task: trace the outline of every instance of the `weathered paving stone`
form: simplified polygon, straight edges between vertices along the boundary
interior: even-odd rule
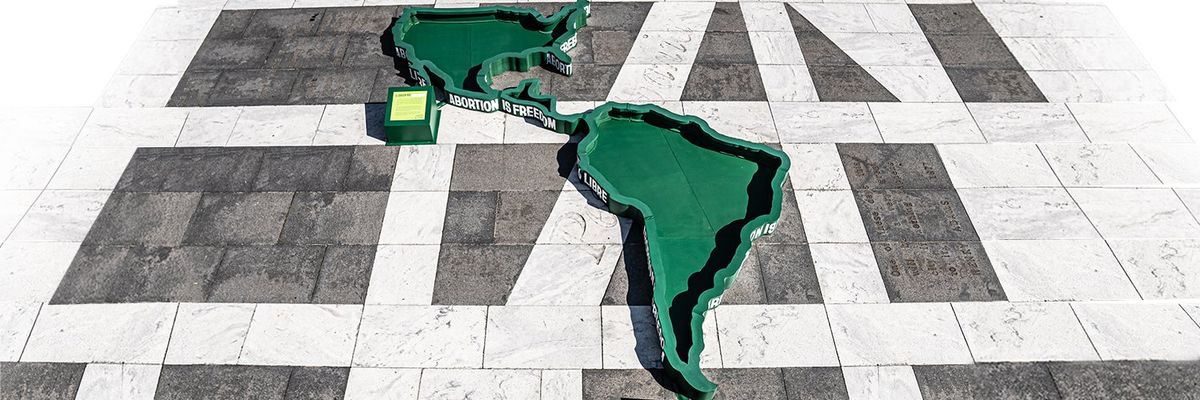
[[[231,39],[241,38],[245,32],[255,12],[254,10],[223,10],[218,16],[216,20],[206,36],[206,40]]]
[[[532,249],[532,245],[486,245],[442,244],[435,280],[433,303],[437,305],[504,305]]]
[[[534,244],[549,217],[561,191],[508,191],[498,193],[498,206],[495,212],[494,242],[500,244]]]
[[[168,246],[181,244],[188,223],[200,200],[201,193],[194,192],[150,193],[128,192],[115,192],[109,198],[84,241],[85,244],[163,245]]]
[[[974,301],[1006,301],[1005,294],[982,245],[978,242],[880,242],[871,244],[891,302],[951,302]]]
[[[572,76],[564,76],[552,72],[541,70],[538,77],[542,79],[543,86],[550,87],[542,92],[552,94],[562,101],[604,101],[612,87],[621,68],[619,65],[579,64],[574,66]]]
[[[358,34],[356,35],[351,35],[349,40],[345,58],[342,63],[343,67],[358,67],[391,68],[394,63],[394,58],[386,54],[384,49],[385,43],[382,42],[379,34]]]
[[[782,371],[774,368],[766,368],[762,369],[713,369],[704,371],[707,377],[719,385],[719,389],[714,399],[748,399],[781,400],[787,399]]]
[[[326,248],[322,267],[312,299],[312,303],[333,304],[360,304],[364,303],[376,251],[375,246],[330,246]]]
[[[329,191],[341,189],[348,172],[354,150],[354,147],[270,147],[265,150],[260,169],[256,177],[253,189],[257,191]]]
[[[373,34],[377,37],[390,27],[393,18],[399,16],[400,8],[393,6],[383,7],[355,7],[331,8],[326,10],[317,31],[318,35],[335,34]]]
[[[117,191],[157,192],[172,191],[245,191],[250,190],[261,161],[262,150],[253,148],[208,148],[140,148],[136,150],[116,187]]]
[[[666,400],[675,399],[674,394],[664,388],[662,382],[666,382],[665,373],[661,370],[650,371],[642,369],[620,370],[609,369],[605,370],[583,370],[583,399],[588,400],[632,399],[647,400]]]
[[[783,381],[787,391],[788,399],[798,400],[802,399],[809,400],[849,400],[844,378],[841,369],[836,367],[823,367],[819,368],[783,368]]]
[[[967,3],[965,4],[910,4],[909,7],[916,20],[924,32],[928,34],[939,34],[990,35],[996,33],[988,21],[974,4]]]
[[[756,244],[754,250],[766,296],[766,304],[817,304],[822,303],[822,296],[809,247],[803,244],[793,245]],[[742,280],[742,275],[737,278]]]
[[[1051,363],[1048,367],[1059,392],[1064,400],[1107,400],[1130,399],[1188,400],[1200,398],[1200,363],[1196,362],[1114,361],[1101,362],[1075,363]]]
[[[558,191],[563,188],[566,170],[560,171],[561,165],[566,164],[568,170],[575,161],[574,146],[567,146],[551,144],[524,144],[520,145],[460,145],[456,147],[450,190],[479,191]]]
[[[602,302],[603,305],[628,305],[649,306],[652,302],[652,283],[647,258],[642,223],[634,222],[623,245],[622,252],[615,268]]]
[[[819,100],[826,102],[899,102],[897,98],[864,69],[857,67],[809,65],[809,68]]]
[[[208,302],[252,303],[308,303],[314,290],[322,265],[325,250],[325,246],[249,246],[247,247],[229,247],[213,278]]]
[[[495,216],[498,200],[498,192],[450,191],[448,198],[442,238],[442,243],[466,243],[485,244],[494,242]]]
[[[982,35],[927,34],[927,38],[935,52],[945,67],[1004,69],[1021,69],[1020,65],[999,36]]]
[[[299,73],[297,81],[290,94],[288,104],[335,104],[364,103],[368,101],[373,83],[376,77],[376,69],[370,67],[354,69],[343,68],[303,70]]]
[[[952,190],[895,190],[855,190],[854,195],[869,238],[872,242],[889,241],[911,242],[928,241],[975,241],[980,240],[956,192]]]
[[[129,246],[86,246],[81,247],[51,300],[56,304],[153,302],[202,302],[206,300],[208,288],[223,254],[222,249],[213,247],[151,247]]]
[[[201,245],[234,245],[275,244],[279,239],[293,196],[292,192],[211,192],[203,194],[198,207],[189,224],[184,239],[184,244]]]
[[[590,46],[577,48],[576,54],[581,55],[574,62],[590,62],[603,65],[619,65],[624,63],[637,37],[638,31],[613,30],[607,31],[586,29],[580,32],[581,40],[586,40]],[[585,59],[589,53],[591,60]]]
[[[285,104],[291,89],[297,78],[297,71],[290,69],[265,69],[263,70],[238,70],[222,72],[204,103],[195,105],[220,106],[237,106],[271,104]]]
[[[204,71],[199,70],[186,72],[181,78],[167,104],[170,107],[197,106],[208,105],[208,100],[216,86],[218,81],[222,74],[216,71]]]
[[[843,143],[837,145],[838,150],[851,187],[856,190],[863,189],[954,189],[953,184],[935,147],[930,144],[889,144]]]
[[[706,34],[697,53],[695,62],[699,64],[706,63],[754,64],[756,60],[751,45],[748,33],[744,32],[715,32],[710,29]],[[738,3],[727,3],[735,5]]]
[[[654,2],[599,2],[592,5],[592,13],[588,19],[588,28],[599,30],[640,31],[643,24]]]
[[[205,40],[188,67],[197,70],[216,70],[255,69],[265,67],[267,59],[274,50],[277,39],[267,38],[250,38],[246,39]]]
[[[797,244],[806,243],[807,239],[794,191],[792,189],[790,182],[785,181],[783,188],[783,200],[781,206],[781,214],[779,219],[776,224],[776,228],[771,234],[762,236],[754,241],[755,243],[772,244]]]
[[[747,253],[746,258],[740,267],[736,278],[731,286],[721,294],[721,304],[767,304],[766,293],[764,286],[764,278],[761,272],[757,254],[761,252],[753,250]]]
[[[323,68],[339,66],[349,44],[349,36],[302,36],[300,37],[286,37],[279,40],[274,53],[267,59],[267,64],[274,68]]]
[[[315,34],[323,18],[325,10],[318,8],[300,8],[296,9],[264,10],[257,10],[251,19],[244,35],[246,37],[274,37],[305,36]]]
[[[767,99],[761,76],[757,64],[698,63],[693,65],[680,100],[687,101],[766,101]]]
[[[714,399],[753,399],[757,400],[812,399],[845,399],[846,394],[843,383],[840,396],[829,396],[823,392],[824,387],[813,390],[799,387],[796,394],[789,394],[785,389],[785,370],[773,368],[761,369],[710,369],[703,372],[720,387]],[[583,398],[587,400],[632,399],[645,400],[667,400],[676,398],[674,394],[665,388],[670,385],[670,380],[661,369],[631,369],[629,370],[583,370]],[[840,369],[831,368],[836,375],[837,379],[841,379]],[[798,368],[794,370],[809,370],[809,368]]]
[[[1036,84],[1025,71],[1019,70],[955,68],[946,68],[947,73],[964,102],[1009,102],[1013,103],[1026,102],[1046,102],[1047,100]]]
[[[946,365],[932,366],[912,366],[924,400],[989,399],[1011,399],[1048,400],[1061,398],[1049,371],[1045,365],[1028,363],[1003,363],[997,364]]]
[[[354,191],[390,191],[400,148],[395,146],[356,146],[353,151],[348,175],[343,186],[343,190]],[[372,130],[368,126],[368,131]]]
[[[706,30],[709,32],[746,32],[748,31],[740,5],[736,3],[720,3],[715,6],[709,21],[709,24]]]
[[[372,245],[378,242],[388,199],[388,193],[378,192],[297,192],[293,199],[280,239],[280,243],[293,244],[351,244]]]
[[[217,365],[166,365],[161,368],[159,383],[155,396],[155,400],[209,400],[246,399],[283,400],[289,386],[289,379],[295,367],[279,366],[239,366]]]
[[[0,399],[39,400],[75,400],[86,364],[48,363],[42,363],[20,362],[22,363],[0,363]]]
[[[285,399],[290,400],[315,400],[342,399],[345,393],[350,368],[318,367],[295,367],[287,384]]]

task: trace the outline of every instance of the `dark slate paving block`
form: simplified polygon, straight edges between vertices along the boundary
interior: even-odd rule
[[[891,302],[952,302],[975,301],[1005,301],[1006,296],[983,246],[978,242],[883,242],[871,244]]]
[[[283,399],[290,400],[341,400],[345,394],[349,372],[349,368],[327,367],[295,367],[287,384],[286,394]]]
[[[709,21],[706,32],[747,32],[747,28],[740,4],[733,2],[727,3],[718,3],[715,7]]]
[[[854,193],[868,236],[872,242],[887,241],[915,242],[920,241],[979,241],[978,236],[956,192],[952,190],[913,190],[891,189],[889,190],[856,190]]]
[[[188,72],[195,70],[216,70],[255,69],[264,68],[267,59],[273,51],[277,39],[267,38],[249,38],[245,39],[205,40],[188,67]]]
[[[318,34],[374,34],[377,38],[390,28],[393,17],[399,16],[397,6],[369,6],[367,7],[348,7],[327,9],[317,31]]]
[[[843,375],[841,369],[836,367],[823,367],[819,368],[786,368],[782,369],[783,378],[789,400],[848,400],[848,394]]]
[[[924,32],[928,34],[950,33],[955,34],[978,34],[997,35],[986,18],[972,2],[963,4],[910,4],[909,8]]]
[[[343,185],[343,190],[356,191],[390,191],[400,148],[396,146],[355,146],[353,150],[349,171]]]
[[[293,196],[291,192],[210,192],[203,195],[187,229],[183,243],[194,245],[264,245],[277,243]]]
[[[667,379],[663,370],[654,370],[636,369],[622,370],[610,369],[608,370],[583,370],[582,374],[583,388],[583,399],[590,400],[636,399],[641,400],[671,400],[676,399],[675,395],[663,386]]]
[[[580,35],[579,41],[588,43],[577,48],[581,57],[574,59],[575,62],[590,62],[602,65],[620,65],[624,63],[638,35],[638,31],[629,31],[613,30],[607,31],[585,29]],[[590,60],[583,56],[585,48],[590,54]]]
[[[249,25],[255,11],[253,10],[222,10],[212,27],[210,28],[205,40],[226,39],[234,39],[241,38]]]
[[[393,87],[404,87],[409,86],[405,80],[395,68],[389,66],[377,70],[375,79],[368,101],[372,103],[386,103],[388,88]]]
[[[432,304],[443,305],[504,305],[532,249],[533,245],[480,245],[442,244],[440,252]]]
[[[857,67],[861,68],[859,65],[824,34],[818,31],[812,32],[798,32],[796,36],[802,50],[805,61],[808,65],[819,66]]]
[[[194,147],[192,148],[140,148],[136,150],[116,187],[116,191],[156,192],[171,191],[246,191],[250,189],[262,158],[263,150],[258,148],[216,147]]]
[[[371,272],[376,252],[376,246],[329,246],[326,250],[323,264],[312,301],[313,303],[330,304],[364,304]]]
[[[766,101],[767,99],[758,67],[754,64],[737,64],[699,63],[693,65],[681,96],[682,101]]]
[[[289,104],[356,104],[368,102],[377,71],[375,68],[364,68],[354,69],[340,68],[334,69],[304,70],[300,72],[296,83],[288,99]]]
[[[205,302],[207,288],[224,252],[220,247],[151,247],[129,246],[92,246],[84,245],[79,251],[55,292],[52,303],[59,304],[152,302]]]
[[[982,35],[927,34],[927,39],[944,67],[954,67],[1005,69],[1021,69],[1022,67],[999,36]]]
[[[733,284],[721,295],[721,304],[750,304],[754,305],[767,304],[767,297],[760,266],[758,259],[759,251],[751,250],[741,265]]]
[[[546,73],[545,76],[538,75],[549,88],[543,91],[555,95],[562,101],[601,101],[605,100],[615,81],[621,67],[619,65],[581,64],[575,64],[573,71],[573,75],[569,77],[553,73]]]
[[[222,73],[218,72],[199,71],[189,70],[181,77],[181,79],[168,102],[168,106],[172,107],[195,106],[202,106],[207,104],[208,98],[215,88]]]
[[[448,197],[442,239],[441,243],[465,243],[486,244],[493,243],[496,229],[496,214],[498,202],[498,192],[456,191],[450,191]]]
[[[757,244],[753,250],[760,272],[766,295],[765,304],[822,304],[822,296],[810,250],[808,245],[783,245]]]
[[[795,33],[800,33],[822,32],[817,28],[801,13],[793,7],[785,2],[785,10]]]
[[[290,146],[286,147],[269,147],[265,149],[261,165],[254,184],[254,191],[329,191],[341,189],[347,175],[353,154],[353,147],[343,146],[321,146],[317,147],[301,146]]]
[[[158,387],[155,396],[155,400],[214,400],[245,399],[282,400],[288,388],[289,380],[294,367],[280,366],[240,366],[218,365],[164,365],[161,370]]]
[[[602,305],[632,305],[649,306],[652,302],[652,283],[647,260],[643,228],[640,223],[635,223],[630,229],[623,246],[622,253],[615,268],[608,287],[602,300]]]
[[[350,36],[346,53],[342,65],[348,67],[371,67],[375,68],[392,67],[396,59],[384,52],[385,43],[381,42],[380,34],[374,33],[372,34],[359,34]]]
[[[293,200],[279,243],[300,244],[324,244],[377,245],[389,195],[385,192],[297,192]]]
[[[654,2],[599,2],[591,5],[591,14],[588,19],[588,25],[587,29],[604,30],[640,31],[643,24]]]
[[[837,146],[842,162],[852,188],[856,189],[953,189],[954,187],[935,146],[931,144],[885,144],[863,143],[844,143]]]
[[[534,244],[550,215],[554,205],[561,193],[557,191],[509,191],[498,193],[498,205],[495,211],[495,220],[494,243],[503,244]]]
[[[320,36],[286,37],[279,40],[273,53],[267,60],[267,65],[276,68],[329,68],[339,66],[341,63],[349,44],[349,36],[343,35],[325,35]]]
[[[285,104],[297,78],[297,71],[288,69],[266,69],[264,70],[246,70],[226,71],[222,73],[204,105],[211,106],[270,105]]]
[[[742,399],[783,400],[787,399],[785,389],[784,378],[781,369],[769,368],[760,369],[713,369],[704,371],[708,378],[720,386],[714,399],[727,399],[731,400]]]
[[[807,243],[807,240],[794,191],[791,186],[790,182],[785,181],[783,189],[783,198],[780,217],[776,224],[776,228],[771,234],[762,236],[755,240],[755,244],[794,244]]]
[[[994,399],[1003,399],[1048,400],[1061,398],[1049,371],[1044,365],[1027,363],[1002,363],[996,364],[951,365],[935,366],[912,366],[924,400]]]
[[[161,245],[170,246],[181,244],[188,222],[195,211],[200,200],[201,193],[193,192],[149,193],[139,192],[114,192],[108,199],[84,241],[85,244]]]
[[[748,33],[744,32],[706,32],[696,56],[695,63],[754,64],[756,60],[751,45]]]
[[[244,36],[249,37],[285,37],[311,35],[315,34],[322,20],[325,10],[317,8],[299,8],[295,9],[270,9],[256,10],[248,26]]]
[[[86,364],[21,362],[19,363],[0,363],[0,399],[39,400],[75,400]]]
[[[856,66],[830,66],[808,65],[819,99],[826,102],[899,102],[897,98],[864,69]]]
[[[1046,98],[1031,77],[1024,70],[982,69],[954,68],[946,68],[947,74],[964,102],[1047,102]]]
[[[325,250],[324,246],[248,246],[246,247],[229,247],[214,276],[207,302],[236,303],[308,303],[312,297],[322,265]]]
[[[1116,400],[1131,399],[1192,400],[1200,398],[1200,362],[1174,362],[1133,361],[1123,362],[1052,363],[1048,365],[1052,378],[1064,400]]]
[[[574,146],[566,146],[554,144],[523,144],[515,145],[479,144],[477,145],[460,145],[456,147],[450,190],[481,191],[534,191],[538,190],[557,191],[563,189],[566,173],[574,163],[575,157]],[[567,165],[564,171],[560,171],[560,160]]]

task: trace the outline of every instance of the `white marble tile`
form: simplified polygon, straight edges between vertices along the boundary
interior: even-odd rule
[[[1182,304],[1185,311],[1189,313],[1194,322],[1197,322],[1198,325],[1200,325],[1200,304]]]
[[[41,190],[0,190],[0,243],[2,243],[13,230],[23,217],[30,207],[41,194]]]
[[[1140,297],[1122,268],[1103,240],[1033,240],[1027,241],[985,241],[984,244],[992,264],[1008,298],[1013,301],[1079,301],[1102,300],[1136,300]]]
[[[501,399],[538,399],[540,395],[541,371],[536,370],[514,369],[506,370],[498,369],[474,370],[454,369],[431,369],[423,371],[420,382],[420,398],[424,400]]]
[[[483,306],[388,306],[368,305],[364,309],[354,353],[353,366],[365,367],[477,368],[482,366],[484,337],[488,309]]]
[[[68,146],[49,146],[16,145],[0,148],[0,170],[4,171],[4,175],[0,175],[0,189],[15,190],[19,189],[30,190],[39,190],[45,188],[68,153]]]
[[[220,10],[202,10],[171,8],[159,8],[153,13],[140,34],[139,39],[144,40],[201,40],[205,38],[212,25],[220,14]]]
[[[444,222],[446,206],[448,199],[448,192],[391,192],[380,236],[380,244],[440,244]]]
[[[176,146],[223,146],[228,142],[236,123],[242,112],[240,107],[197,107],[189,110],[189,114],[177,141]]]
[[[704,35],[704,31],[648,31],[644,29],[636,38],[625,62],[633,64],[689,64],[693,62],[697,54]]]
[[[363,0],[296,0],[292,7],[295,8],[327,7],[347,7],[362,6],[364,2]]]
[[[658,324],[650,306],[602,306],[603,369],[630,369],[661,368],[663,353],[659,337]],[[709,313],[702,325],[702,334],[705,339],[705,348],[701,351],[700,364],[706,368],[717,368],[722,366],[720,347],[718,337],[717,320]]]
[[[1068,303],[963,302],[953,304],[960,325],[976,362],[1099,361],[1099,357]]]
[[[71,263],[79,246],[78,242],[26,243],[9,241],[0,246],[0,302],[49,302],[58,285]]]
[[[1063,185],[1069,187],[1121,187],[1156,186],[1162,183],[1128,144],[1044,144],[1039,146]]]
[[[432,304],[432,299],[439,254],[439,245],[382,245],[377,248],[365,302],[371,304],[426,305]]]
[[[560,144],[567,143],[570,139],[569,135],[560,134],[554,131],[546,129],[540,123],[520,117],[509,115],[504,115],[505,119],[503,133],[504,138],[502,142],[506,144],[529,143],[547,143]]]
[[[948,173],[956,188],[1009,187],[1057,187],[1061,184],[1035,144],[947,144],[936,146]]]
[[[850,188],[839,153],[835,144],[785,144],[782,149],[790,158],[792,166],[789,172],[789,177],[793,188],[799,190],[837,190]]]
[[[94,147],[164,146],[169,147],[175,145],[188,114],[186,109],[172,108],[150,109],[116,109],[96,108],[82,129],[76,145]]]
[[[576,187],[572,182],[568,182],[558,198],[537,239],[537,244],[622,244],[622,225],[618,217],[607,210],[604,205],[590,195],[590,191],[582,186]]]
[[[107,191],[87,191],[45,190],[34,203],[9,237],[8,241],[69,242],[82,242],[93,222],[100,212],[109,194]]]
[[[1005,43],[1014,56],[1026,70],[1142,70],[1151,68],[1132,40],[1125,38],[1051,38],[1015,37],[1004,39]]]
[[[95,104],[99,107],[124,108],[138,108],[165,107],[179,82],[182,74],[175,74],[171,75],[114,75],[109,81]]]
[[[1175,304],[1135,303],[1078,303],[1072,305],[1102,360],[1185,360],[1192,361],[1200,359],[1200,328],[1181,307]]]
[[[368,136],[367,119],[365,106],[356,104],[340,104],[338,105],[326,105],[316,131],[313,144],[318,145],[354,145],[378,140]]]
[[[154,400],[162,365],[114,364],[88,364],[83,373],[75,400],[107,400],[111,399],[132,400]]]
[[[42,303],[26,302],[0,302],[0,362],[15,362],[19,360],[35,321],[40,311]]]
[[[979,236],[985,240],[993,239],[1008,240],[1037,239],[1084,239],[1099,238],[1098,234],[1084,214],[1065,190],[1056,188],[989,188],[985,189],[959,189],[958,193]]]
[[[29,362],[93,362],[158,364],[163,360],[176,311],[176,304],[165,303],[48,305],[43,306],[20,361]]]
[[[1059,4],[987,4],[981,3],[977,5],[999,35],[1003,37],[1025,36],[1038,37],[1101,37],[1122,36],[1123,32],[1116,20],[1105,6],[1090,4],[1067,5]]]
[[[1190,137],[1165,104],[1113,104],[1081,103],[1068,106],[1092,141],[1097,142],[1190,142]]]
[[[883,142],[871,111],[866,103],[815,103],[771,102],[770,106],[777,126],[780,138],[783,143],[829,143],[852,142]]]
[[[796,36],[789,28],[787,31],[749,32],[750,43],[755,56],[756,62],[760,67],[766,65],[787,65],[795,67],[799,70],[803,70],[803,75],[809,75],[803,55]],[[744,7],[750,3],[742,3]]]
[[[817,28],[827,34],[842,32],[876,32],[875,25],[863,4],[840,4],[805,2],[792,2],[788,4],[801,14]]]
[[[1190,214],[1175,193],[1168,189],[1107,189],[1079,188],[1070,190],[1071,194],[1102,236],[1108,239],[1200,238],[1200,226],[1194,218],[1189,218]]]
[[[776,131],[770,107],[767,102],[692,102],[684,101],[683,107],[686,114],[700,117],[713,129],[724,135],[756,143],[779,143],[779,137]]]
[[[364,306],[354,305],[262,304],[258,304],[254,313],[239,360],[239,364],[254,365],[337,366],[350,366],[354,349],[356,333]]]
[[[691,64],[624,64],[614,82],[607,99],[611,101],[639,102],[658,101],[676,101],[680,99],[691,68]]]
[[[76,147],[65,158],[47,187],[49,189],[104,190],[110,190],[115,187],[137,147],[110,147],[98,148]]]
[[[827,305],[828,313],[841,363],[846,366],[909,364],[914,365],[937,364],[967,364],[972,362],[971,355],[957,323],[951,306],[947,303],[907,303],[903,304],[875,304]]]
[[[1184,203],[1187,208],[1191,211],[1193,215],[1200,219],[1200,189],[1176,189],[1176,193]]]
[[[1200,241],[1192,240],[1109,240],[1109,246],[1144,299],[1200,299]]]
[[[323,113],[324,106],[303,105],[305,106],[279,106],[245,107],[230,137],[228,144],[238,146],[267,146],[308,145],[312,144]]]
[[[581,370],[543,370],[541,380],[541,400],[583,400],[583,379]]]
[[[766,65],[760,64],[759,68],[767,98],[770,102],[815,102],[819,101],[819,97],[807,67],[803,65]]]
[[[537,244],[532,250],[506,301],[508,305],[531,306],[583,306],[600,304],[604,296],[614,269],[622,252],[621,246],[616,244],[571,244],[567,245],[547,244]]]
[[[139,40],[134,43],[117,69],[117,74],[134,75],[181,74],[185,72],[194,55],[200,47],[202,40],[197,39],[189,40]]]
[[[716,3],[710,2],[698,2],[683,1],[679,2],[654,2],[642,26],[642,32],[659,31],[685,31],[704,32]]]
[[[418,369],[389,369],[367,368],[351,368],[348,377],[344,399],[349,400],[419,400],[419,390],[422,371]]]
[[[904,3],[896,4],[874,3],[864,4],[877,32],[919,33],[923,32],[920,27],[908,6]]]
[[[878,81],[902,102],[910,102],[961,103],[962,101],[955,87],[943,68],[939,66],[866,66],[865,69]]]
[[[562,307],[509,306],[489,308],[484,358],[484,368],[542,368],[546,369],[585,368],[600,368],[602,363],[600,307]]]
[[[449,190],[453,167],[456,147],[454,144],[438,144],[436,145],[402,146],[399,151],[399,155],[391,187],[391,191],[445,191]]]
[[[1157,102],[1170,101],[1172,97],[1157,74],[1152,71],[1144,70],[1142,71],[1028,71],[1030,76],[1045,95],[1049,101],[1061,103],[1078,103],[1082,102],[1101,103],[1136,102]]]
[[[440,111],[441,119],[437,139],[439,143],[454,144],[503,143],[507,115],[499,112],[487,113],[473,111],[455,107],[443,107]]]
[[[1134,144],[1133,148],[1159,179],[1165,184],[1174,187],[1200,187],[1200,163],[1196,162],[1200,155],[1200,146],[1196,145],[1166,144]]]
[[[228,0],[224,8],[225,9],[264,9],[287,8],[291,7],[295,0]]]
[[[813,243],[810,248],[823,299],[825,304],[850,303],[889,303],[889,298],[871,247],[868,243],[820,244]]]
[[[1085,143],[1089,140],[1065,104],[1045,103],[968,103],[967,105],[983,134],[989,142],[1021,142],[1050,143],[1054,142]]]
[[[5,107],[0,109],[0,132],[5,132],[0,137],[0,144],[8,145],[23,144],[32,144],[48,146],[69,146],[76,138],[92,111],[91,107]]]
[[[740,2],[740,6],[749,32],[783,32],[792,33],[793,29],[783,3],[781,2]]]
[[[179,309],[166,354],[165,363],[182,365],[197,364],[235,364],[237,360],[248,331],[255,308],[254,304],[206,304],[180,303]]]
[[[843,367],[842,371],[848,392],[848,400],[922,400],[922,395],[911,366],[871,366]]]
[[[863,243],[869,241],[857,205],[852,192],[847,190],[825,191],[807,191],[801,190],[795,192],[800,213],[803,220],[807,237],[811,243]]]
[[[842,33],[826,31],[828,38],[848,55],[853,60],[862,66],[925,66],[938,67],[942,65],[922,33],[880,33],[866,32]]]
[[[805,305],[725,305],[715,310],[720,340],[723,365],[728,368],[800,367],[829,366],[839,366],[838,358],[823,304]]]
[[[964,104],[942,104],[932,103],[928,104],[910,103],[871,103],[870,107],[884,140],[890,143],[943,143],[984,142],[983,136]]]

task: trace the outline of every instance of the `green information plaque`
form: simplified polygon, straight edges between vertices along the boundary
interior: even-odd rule
[[[431,86],[420,86],[416,87],[389,87],[384,124],[388,145],[425,144],[432,144],[436,142],[438,124],[440,117],[434,90]]]

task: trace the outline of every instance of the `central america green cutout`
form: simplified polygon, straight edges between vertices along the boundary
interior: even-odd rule
[[[410,79],[436,89],[439,102],[482,112],[498,111],[532,120],[547,129],[581,138],[577,153],[578,176],[613,213],[644,222],[648,263],[653,284],[653,308],[663,349],[663,364],[671,379],[667,387],[685,399],[712,399],[718,387],[704,376],[699,357],[706,343],[701,329],[708,312],[720,304],[721,295],[732,285],[754,239],[772,232],[781,214],[783,187],[790,161],[781,150],[720,135],[698,117],[682,116],[653,105],[633,105],[610,102],[581,114],[559,114],[554,97],[539,93],[539,81],[530,78],[511,88],[493,89],[493,76],[509,71],[524,72],[540,66],[569,76],[572,71],[569,54],[590,11],[588,0],[579,0],[547,18],[532,9],[501,6],[461,9],[408,8],[391,29],[399,57],[408,64]]]

